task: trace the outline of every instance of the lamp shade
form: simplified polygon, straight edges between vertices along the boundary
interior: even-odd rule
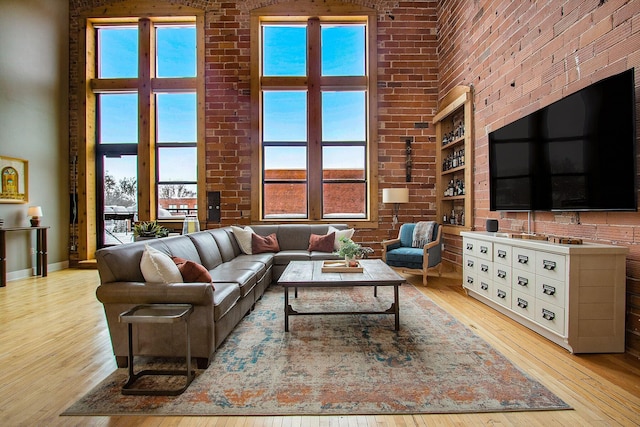
[[[409,203],[409,188],[387,188],[383,190],[382,197],[384,203]]]
[[[27,216],[34,217],[39,217],[43,216],[42,208],[39,206],[30,206],[28,209]]]

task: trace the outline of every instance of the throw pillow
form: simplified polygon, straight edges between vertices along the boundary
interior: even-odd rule
[[[180,271],[183,281],[187,283],[211,283],[212,281],[211,275],[205,267],[195,262],[178,257],[172,257],[172,259]]]
[[[251,227],[247,226],[243,228],[235,226],[231,226],[232,231],[243,253],[248,254],[252,254],[252,234],[254,233]]]
[[[157,283],[179,283],[183,281],[182,276],[177,266],[167,254],[151,247],[149,245],[145,245],[140,264],[141,271],[146,282]]]
[[[344,237],[350,239],[353,235],[355,230],[353,229],[339,230],[332,226],[328,226],[328,234],[333,233],[335,233],[334,248],[335,250],[339,250],[341,245],[340,238]]]
[[[251,245],[253,254],[257,254],[267,252],[276,252],[280,251],[279,245],[275,232],[265,237],[253,233],[251,236]]]
[[[308,251],[333,252],[334,248],[335,240],[335,231],[326,235],[321,235],[311,234],[310,238],[309,243]]]

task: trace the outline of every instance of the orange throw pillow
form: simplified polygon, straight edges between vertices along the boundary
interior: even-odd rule
[[[332,252],[334,248],[335,232],[325,235],[321,235],[311,234],[310,238],[308,251]]]
[[[279,252],[280,250],[275,232],[265,237],[252,233],[251,239],[252,253],[257,254],[267,252]]]
[[[172,257],[172,259],[178,268],[180,272],[185,283],[211,283],[213,287],[213,285],[211,276],[207,269],[203,266],[195,262],[191,261],[178,257]]]

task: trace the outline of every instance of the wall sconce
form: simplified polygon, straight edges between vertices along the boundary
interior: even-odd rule
[[[393,219],[392,223],[394,229],[398,222],[398,212],[400,203],[409,203],[409,192],[408,188],[387,188],[383,190],[382,197],[384,203],[394,203],[393,214]]]
[[[32,227],[36,227],[40,225],[40,217],[43,216],[42,208],[39,206],[30,206],[28,209],[27,216],[31,217],[30,221]]]

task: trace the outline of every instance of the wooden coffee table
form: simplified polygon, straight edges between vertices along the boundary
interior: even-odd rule
[[[405,282],[404,278],[397,273],[381,260],[377,259],[371,260],[359,260],[363,272],[322,272],[323,261],[291,261],[277,282],[284,287],[285,332],[289,332],[289,315],[334,315],[357,314],[390,314],[395,316],[395,330],[399,331],[399,296],[398,287]],[[342,311],[334,312],[329,311],[317,312],[299,312],[293,309],[289,303],[289,288],[295,288],[297,297],[297,288],[324,287],[352,287],[355,286],[367,286],[374,287],[374,297],[377,296],[377,286],[394,286],[394,302],[386,311],[358,311],[346,312]]]

